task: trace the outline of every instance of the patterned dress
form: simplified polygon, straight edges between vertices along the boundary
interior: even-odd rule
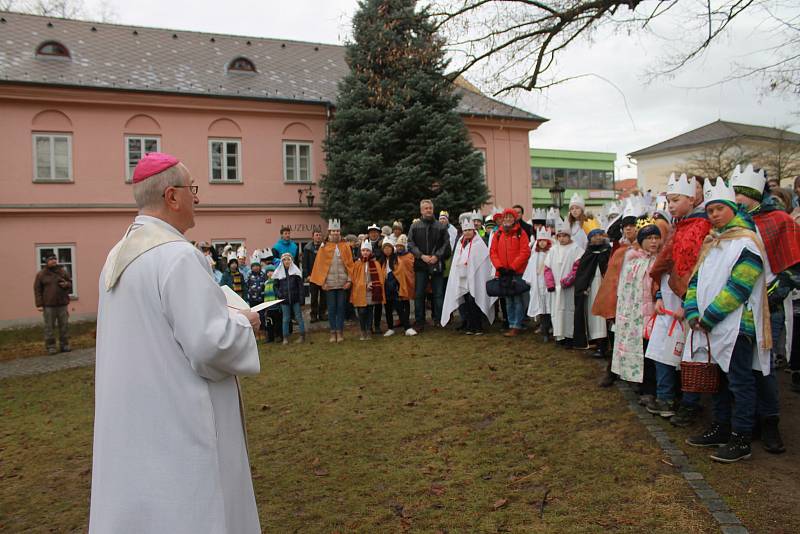
[[[627,252],[620,276],[618,287],[615,326],[615,337],[611,370],[623,380],[641,383],[643,379],[644,367],[644,353],[643,338],[645,322],[652,313],[653,307],[649,284],[651,280],[649,276],[649,271],[655,258],[642,250],[631,248]]]

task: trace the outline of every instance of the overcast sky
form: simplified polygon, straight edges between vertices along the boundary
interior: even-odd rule
[[[603,31],[590,43],[581,41],[561,57],[558,68],[565,76],[596,72],[618,87],[594,77],[579,79],[551,89],[544,93],[525,93],[501,99],[550,119],[531,135],[531,147],[605,151],[616,152],[623,177],[635,176],[633,169],[624,169],[624,154],[648,146],[718,119],[770,126],[790,125],[800,131],[800,96],[762,95],[760,80],[732,82],[703,89],[692,88],[717,82],[729,72],[733,63],[753,59],[754,43],[763,43],[765,35],[752,19],[744,19],[700,60],[682,71],[677,78],[645,84],[645,71],[669,51],[670,41],[650,35],[616,35]],[[126,1],[107,0],[116,23],[342,44],[349,34],[350,20],[356,8],[357,0],[227,0],[223,2],[207,0],[179,1],[149,0]],[[666,18],[653,27],[657,35],[679,35],[674,22]],[[466,76],[480,87],[480,75]],[[86,1],[90,10],[100,2]]]

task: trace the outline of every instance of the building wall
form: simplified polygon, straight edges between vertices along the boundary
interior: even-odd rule
[[[122,235],[136,213],[126,175],[124,135],[128,134],[160,135],[162,151],[175,154],[186,164],[200,188],[195,228],[186,233],[190,240],[244,240],[249,251],[276,243],[281,225],[291,225],[294,239],[310,240],[312,230],[327,226],[319,214],[320,191],[316,185],[325,170],[322,147],[329,109],[323,105],[103,91],[0,85],[0,157],[4,164],[0,170],[0,226],[4,239],[0,276],[7,281],[0,309],[0,325],[38,317],[31,290],[37,266],[36,245],[74,245],[77,294],[69,309],[78,316],[90,316],[96,311],[99,274],[108,251]],[[494,200],[507,206],[516,203],[531,206],[528,131],[539,123],[466,117],[466,123],[476,147],[485,151],[487,179]],[[68,133],[72,136],[72,183],[34,183],[33,132]],[[309,185],[283,182],[283,141],[304,141],[312,144],[312,190],[316,197],[315,207],[308,209],[304,195],[298,199],[298,190]],[[208,138],[233,138],[241,140],[242,183],[209,183]]]
[[[654,193],[664,192],[669,175],[674,172],[678,173],[687,166],[693,158],[702,157],[704,151],[708,150],[707,145],[693,148],[636,156],[637,168],[637,178],[640,190],[644,192],[651,189]],[[768,142],[744,139],[737,144],[745,151],[757,154],[771,149],[775,145]],[[754,163],[759,166],[757,158]]]

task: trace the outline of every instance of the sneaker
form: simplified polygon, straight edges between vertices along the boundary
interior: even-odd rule
[[[600,349],[596,349],[591,355],[592,357],[597,359],[601,359],[605,358],[605,352]]]
[[[727,444],[731,439],[730,427],[721,425],[717,423],[712,423],[711,427],[702,434],[701,435],[689,437],[684,441],[689,445],[697,447],[712,447],[716,446],[720,447]]]
[[[365,341],[367,340],[366,336],[362,333],[359,338],[360,341]]]
[[[474,335],[474,332],[470,330],[466,330],[464,331],[465,335]]]
[[[396,332],[392,329],[388,329],[384,334],[383,333],[384,337],[389,337],[394,335],[395,333]]]
[[[655,399],[653,395],[645,394],[641,394],[638,400],[638,404],[645,407],[650,406],[654,403]]]
[[[340,331],[337,336],[337,343],[345,342],[344,341],[344,336],[343,331]]]
[[[674,426],[681,428],[691,426],[700,410],[698,406],[691,406],[680,404],[674,416],[670,419],[670,423]]]
[[[54,355],[58,353],[57,349],[54,347],[49,347],[51,348],[47,348],[47,353],[50,355]]]
[[[288,345],[289,343],[288,339],[286,338],[284,338],[282,342],[283,345]]]
[[[483,331],[479,330],[473,332],[473,335],[477,336],[481,336],[483,335]]]
[[[335,343],[337,340],[337,333],[335,332],[331,332],[329,340],[330,343]]]
[[[66,345],[61,346],[60,352],[71,352],[71,349],[69,345],[68,344]]]
[[[720,446],[714,454],[710,455],[711,460],[726,463],[733,463],[742,460],[751,458],[751,454],[750,437],[746,435],[731,432],[729,442]]]
[[[408,336],[415,336],[419,333],[413,328],[409,328],[405,331],[405,335]]]
[[[674,402],[672,401],[665,401],[660,399],[656,399],[654,403],[646,408],[649,413],[660,416],[666,418],[670,418],[675,415]]]
[[[520,335],[522,333],[520,329],[516,328],[511,328],[503,335],[506,337],[516,337]]]
[[[779,429],[779,416],[769,416],[761,419],[761,438],[763,449],[772,454],[780,454],[786,451]]]

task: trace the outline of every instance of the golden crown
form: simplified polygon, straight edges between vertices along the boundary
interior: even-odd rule
[[[643,228],[650,225],[654,225],[656,224],[654,219],[653,218],[648,216],[649,217],[643,218],[639,218],[636,223],[636,230],[637,232]]]

